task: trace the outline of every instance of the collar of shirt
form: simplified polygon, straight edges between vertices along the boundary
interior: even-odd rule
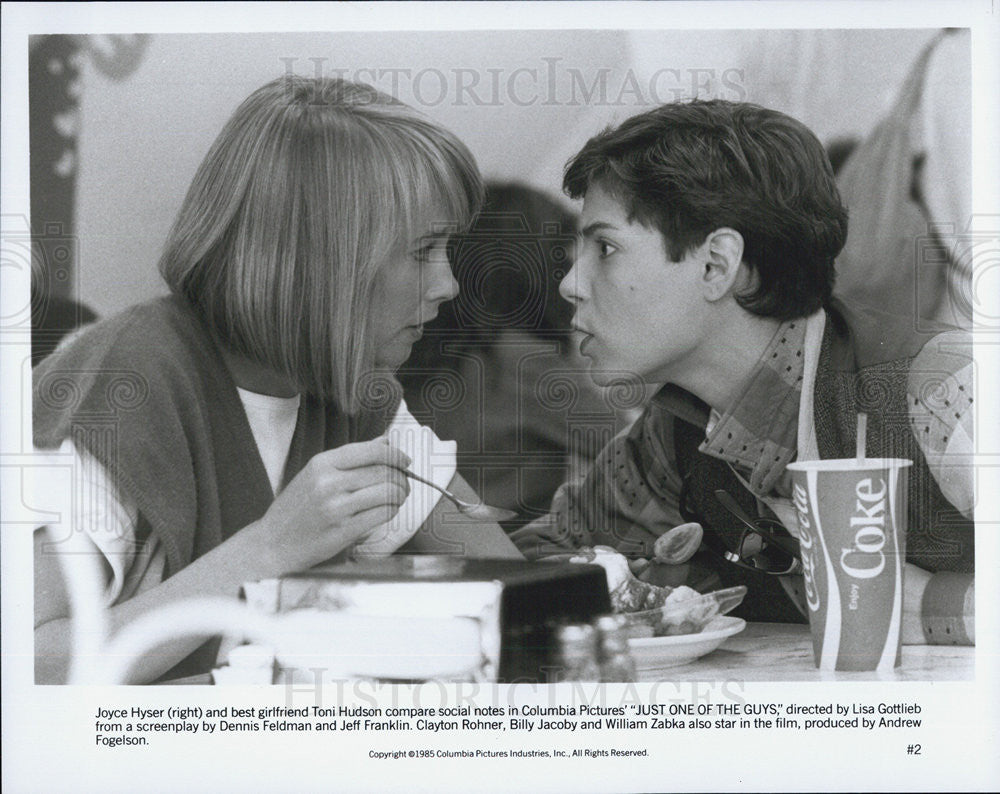
[[[706,438],[698,450],[725,461],[748,480],[752,491],[763,497],[778,488],[786,467],[796,457],[798,416],[804,367],[803,354],[806,320],[797,319],[782,323],[747,379],[737,401],[721,416],[685,390],[672,385],[665,386],[654,399],[658,406],[683,420],[706,428]]]

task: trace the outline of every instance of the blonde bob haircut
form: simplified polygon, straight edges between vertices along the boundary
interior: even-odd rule
[[[360,410],[358,387],[376,366],[372,327],[375,289],[380,269],[432,223],[437,232],[465,230],[481,204],[484,187],[470,151],[452,134],[407,105],[368,86],[331,78],[309,78],[287,75],[257,89],[235,111],[201,163],[166,242],[158,268],[173,292],[191,302],[222,342],[235,352],[288,377],[303,391],[334,402],[349,414]]]

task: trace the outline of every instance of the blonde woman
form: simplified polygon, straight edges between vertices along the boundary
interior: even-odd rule
[[[454,447],[414,425],[392,376],[439,307],[458,292],[445,253],[448,234],[466,227],[481,202],[481,179],[471,153],[453,135],[397,101],[369,87],[339,80],[285,77],[261,87],[240,105],[201,163],[171,231],[158,266],[172,294],[99,323],[39,365],[34,372],[34,438],[36,447],[70,454],[80,478],[71,531],[84,533],[102,560],[112,630],[153,607],[192,595],[235,594],[241,583],[309,567],[354,548],[385,554],[406,543],[408,550],[519,557],[497,525],[467,524],[445,500],[411,505],[415,495],[397,467],[407,466],[471,496],[469,487],[454,473]],[[64,680],[69,656],[69,605],[58,562],[59,545],[36,534],[36,677],[39,682]],[[207,670],[214,661],[214,644],[196,636],[149,655],[134,668],[137,682]]]

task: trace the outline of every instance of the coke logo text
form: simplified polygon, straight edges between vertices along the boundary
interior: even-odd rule
[[[809,517],[809,504],[807,492],[796,482],[793,486],[793,500],[798,514],[800,533],[799,539],[801,559],[803,568],[806,598],[810,610],[814,612],[820,609],[820,600],[815,581],[816,560],[817,552],[813,531]]]
[[[865,478],[857,484],[855,514],[850,520],[850,528],[857,528],[851,548],[841,548],[840,565],[842,570],[850,576],[863,579],[874,578],[881,573],[885,565],[885,556],[883,552],[885,541],[886,482],[879,479],[879,490],[873,490],[873,479]]]

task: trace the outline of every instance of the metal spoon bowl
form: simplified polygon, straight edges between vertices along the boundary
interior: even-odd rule
[[[482,502],[474,503],[461,499],[448,490],[418,475],[407,469],[400,468],[399,470],[410,478],[429,486],[437,490],[454,504],[460,513],[476,520],[500,522],[510,520],[518,514],[514,511],[489,505]]]

